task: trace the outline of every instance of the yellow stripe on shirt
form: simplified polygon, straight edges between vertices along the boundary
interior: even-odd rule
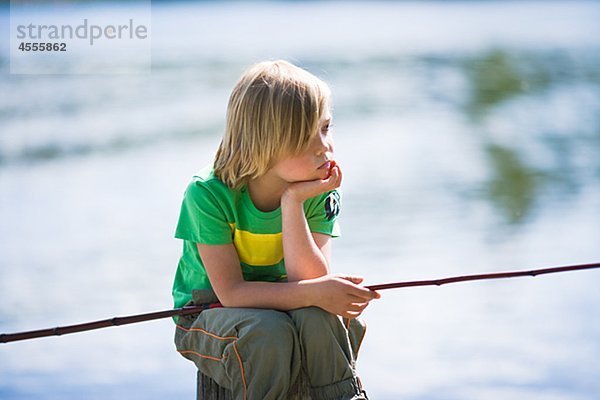
[[[283,254],[282,233],[268,234],[259,234],[234,228],[234,242],[240,261],[251,266],[271,266],[280,262],[283,258]]]

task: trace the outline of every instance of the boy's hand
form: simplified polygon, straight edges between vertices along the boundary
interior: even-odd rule
[[[288,197],[300,202],[303,202],[310,198],[334,189],[340,187],[342,179],[342,173],[340,167],[333,159],[330,164],[330,168],[325,179],[319,179],[311,181],[307,181],[297,182],[290,184],[284,193],[282,198]]]
[[[370,301],[381,297],[378,292],[370,290],[358,285],[363,281],[363,277],[356,277],[337,274],[335,275],[326,275],[322,277],[304,281],[314,286],[314,305],[334,314],[351,319],[358,317],[368,305]]]

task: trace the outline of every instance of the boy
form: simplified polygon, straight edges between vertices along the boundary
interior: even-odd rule
[[[285,399],[291,386],[295,383],[302,369],[309,379],[312,399],[366,399],[354,368],[355,359],[366,328],[356,319],[378,293],[359,286],[363,278],[330,274],[331,238],[339,236],[338,216],[340,209],[339,187],[342,179],[341,169],[333,159],[333,141],[330,130],[330,91],[326,84],[311,74],[285,61],[257,63],[245,72],[233,90],[228,104],[226,129],[213,164],[202,169],[187,187],[175,236],[185,241],[173,287],[175,305],[219,303],[224,307],[208,309],[194,318],[178,318],[175,340],[178,351],[196,364],[200,371],[231,391],[235,399]]]

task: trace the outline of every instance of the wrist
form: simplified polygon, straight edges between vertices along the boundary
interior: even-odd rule
[[[299,198],[298,197],[296,193],[289,189],[287,189],[282,195],[281,200],[281,204],[282,206],[286,205],[295,204],[303,204],[304,200]]]
[[[318,298],[317,283],[315,279],[307,279],[305,280],[298,281],[298,286],[302,294],[302,299],[303,307],[317,306],[318,302]]]

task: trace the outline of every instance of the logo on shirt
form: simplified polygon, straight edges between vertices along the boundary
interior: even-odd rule
[[[341,207],[340,200],[340,196],[338,192],[335,191],[330,193],[326,199],[324,204],[325,208],[326,216],[328,221],[339,215]]]

